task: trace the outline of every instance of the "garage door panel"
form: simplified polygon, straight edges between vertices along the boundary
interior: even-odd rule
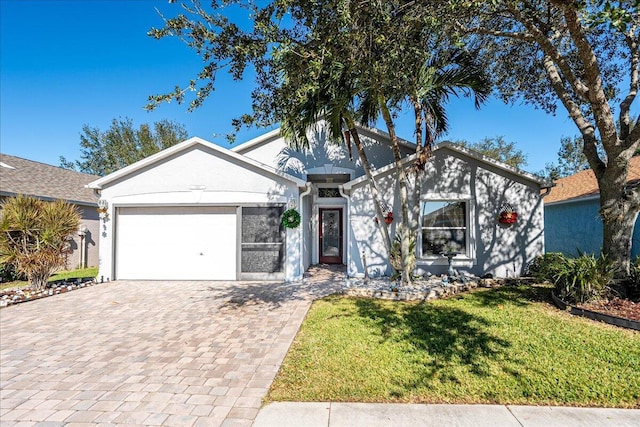
[[[153,208],[120,208],[117,219],[116,252],[116,273],[118,279],[180,280],[236,280],[237,221],[235,208],[191,207],[155,207]]]

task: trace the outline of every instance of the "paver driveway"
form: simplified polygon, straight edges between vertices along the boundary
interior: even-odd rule
[[[92,425],[105,424],[194,426],[205,425],[251,425],[266,393],[304,317],[313,298],[330,292],[338,281],[326,275],[320,279],[307,279],[305,284],[201,282],[114,282],[2,309],[0,315],[0,418],[3,426],[18,425]]]

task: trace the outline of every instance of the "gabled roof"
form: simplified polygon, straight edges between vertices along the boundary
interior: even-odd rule
[[[264,134],[258,136],[248,141],[236,146],[229,149],[234,152],[239,153],[246,151],[280,137],[280,128],[277,128]]]
[[[544,199],[545,204],[573,201],[583,199],[599,197],[599,187],[594,173],[590,168],[567,177],[556,180],[555,185]],[[630,158],[629,171],[627,184],[633,184],[640,181],[640,156]]]
[[[266,165],[205,140],[198,137],[193,137],[159,152],[99,179],[88,184],[88,188],[101,189],[107,184],[161,161],[183,151],[199,145],[215,152],[221,156],[233,159],[239,162],[265,172],[272,175],[277,176],[294,183],[301,187],[306,186],[306,182],[298,178],[275,169],[270,166]]]
[[[18,194],[28,195],[46,200],[63,199],[75,204],[96,206],[98,198],[92,190],[84,187],[99,177],[70,170],[42,163],[0,153],[0,196],[14,196]]]
[[[231,150],[238,153],[243,153],[280,137],[280,127],[273,130],[248,141],[232,148]],[[367,136],[379,140],[383,140],[389,143],[391,140],[389,134],[381,130],[360,125],[357,125],[358,130]],[[415,149],[415,144],[398,137],[400,145],[402,145],[411,149]]]
[[[482,154],[472,149],[450,142],[442,142],[434,146],[432,153],[436,152],[443,149],[448,149],[485,164],[490,165],[507,173],[527,180],[539,185],[543,188],[547,186],[545,180],[535,175],[515,168],[504,163]],[[367,177],[363,175],[345,184],[344,187],[346,190],[367,180]],[[372,173],[375,176],[394,170],[395,166],[393,163],[376,170]],[[408,165],[416,160],[416,155],[414,154],[403,159],[403,165]]]

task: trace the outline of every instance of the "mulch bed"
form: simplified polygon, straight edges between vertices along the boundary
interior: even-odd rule
[[[640,303],[634,302],[630,300],[617,298],[612,298],[614,299],[593,302],[579,305],[578,307],[584,309],[601,313],[611,316],[614,316],[626,319],[640,321]]]

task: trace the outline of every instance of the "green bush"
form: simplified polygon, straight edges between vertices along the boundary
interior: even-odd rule
[[[640,257],[638,257],[633,261],[631,262],[630,269],[629,279],[626,284],[628,297],[634,300],[640,300]]]
[[[11,282],[21,280],[25,280],[26,278],[24,275],[17,272],[15,268],[12,264],[6,263],[0,263],[0,282]]]
[[[586,255],[584,254],[576,258],[565,258],[564,262],[556,273],[554,282],[556,294],[565,301],[573,303],[583,303],[602,298],[610,294],[611,290],[610,286],[613,282],[615,270],[611,264],[604,255],[597,257],[594,255]]]
[[[565,256],[561,253],[550,252],[543,255],[538,255],[528,266],[527,271],[527,275],[531,276],[541,282],[549,282],[554,283],[558,274],[564,267],[567,260]]]
[[[389,257],[390,264],[397,273],[392,276],[393,280],[401,276],[402,266],[401,241],[402,241],[402,228],[399,226],[394,239],[391,250],[391,253]],[[416,239],[415,235],[410,235],[410,252],[408,259],[409,264],[407,269],[410,275],[412,274],[416,266],[416,254],[415,256]]]
[[[548,253],[535,258],[528,267],[528,274],[542,282],[547,281],[554,284],[556,294],[565,301],[572,303],[582,303],[602,298],[611,293],[611,286],[614,276],[614,269],[604,255],[599,257],[583,254],[576,258],[568,258],[560,253]],[[640,266],[636,264],[636,280],[640,280]]]
[[[68,245],[68,236],[76,232],[80,221],[80,214],[76,206],[72,205],[68,202],[60,200],[50,202],[27,196],[19,195],[2,200],[0,220],[0,263],[8,263],[14,265],[16,270],[27,276],[31,286],[36,289],[43,289],[47,284],[48,279],[52,272],[65,265]]]

